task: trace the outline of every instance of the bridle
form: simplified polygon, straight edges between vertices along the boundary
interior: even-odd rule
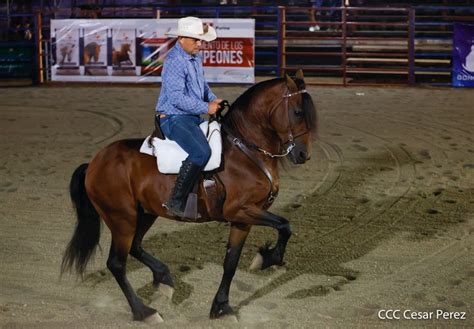
[[[273,158],[281,158],[287,156],[293,150],[296,145],[294,141],[297,137],[303,136],[309,132],[309,129],[304,132],[300,133],[295,136],[292,131],[289,108],[288,101],[289,103],[289,98],[304,93],[309,93],[306,89],[299,90],[290,94],[288,86],[286,92],[282,97],[282,98],[269,112],[273,112],[284,100],[287,114],[288,112],[288,120],[289,124],[288,129],[288,137],[287,141],[282,144],[284,145],[288,144],[285,152],[280,154],[274,154],[260,147],[255,145],[257,150],[261,152],[267,156]]]
[[[269,112],[272,113],[275,109],[279,107],[284,100],[285,104],[285,107],[288,114],[288,139],[281,145],[288,145],[283,153],[278,154],[274,154],[255,144],[250,142],[245,142],[236,137],[233,136],[229,129],[224,128],[232,138],[232,142],[237,145],[245,145],[252,149],[256,150],[262,153],[266,156],[272,158],[281,158],[285,157],[290,154],[295,147],[295,139],[308,133],[309,133],[309,129],[295,135],[292,130],[290,116],[290,112],[288,103],[290,98],[301,94],[308,93],[307,89],[302,89],[292,93],[290,93],[288,87],[285,93],[279,102],[275,104]]]
[[[274,154],[252,143],[245,143],[235,136],[226,125],[222,124],[222,128],[226,131],[228,139],[242,151],[265,175],[269,181],[270,185],[270,190],[265,205],[271,205],[279,192],[273,192],[273,177],[269,170],[266,167],[264,163],[259,157],[255,157],[251,149],[256,150],[271,158],[281,158],[287,156],[294,148],[296,146],[295,139],[296,138],[309,133],[309,129],[294,136],[292,129],[288,104],[289,98],[304,93],[309,93],[306,89],[299,90],[290,94],[288,87],[287,87],[286,91],[281,100],[275,105],[273,107],[270,112],[273,112],[284,100],[287,114],[288,112],[288,120],[289,124],[288,131],[288,140],[283,145],[289,144],[288,145],[284,153],[278,154]]]

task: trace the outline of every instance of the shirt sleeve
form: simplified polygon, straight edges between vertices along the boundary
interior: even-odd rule
[[[203,59],[201,54],[197,55],[199,56],[200,69],[202,70],[202,74],[204,81],[204,100],[208,102],[210,102],[214,101],[217,97],[211,90],[204,76]]]
[[[186,64],[175,58],[170,58],[170,61],[165,61],[162,77],[162,84],[166,85],[170,103],[177,108],[185,112],[192,114],[201,114],[208,113],[208,104],[202,100],[186,95],[185,90],[185,80],[186,82],[185,70]]]
[[[207,82],[207,81],[204,80],[204,99],[210,102],[214,101],[217,97],[211,90]]]

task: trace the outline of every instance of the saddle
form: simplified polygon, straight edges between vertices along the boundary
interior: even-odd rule
[[[142,144],[139,152],[156,157],[158,169],[162,174],[178,174],[182,162],[189,156],[175,141],[166,138],[162,139],[163,135],[159,126],[159,119],[155,118],[156,126],[152,135],[148,136]],[[220,167],[222,156],[222,149],[221,128],[218,122],[209,120],[201,123],[200,128],[207,140],[211,149],[211,156],[203,171],[207,172],[212,171]]]

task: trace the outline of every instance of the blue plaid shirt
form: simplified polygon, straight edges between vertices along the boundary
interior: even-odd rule
[[[177,42],[171,51],[168,53],[164,63],[162,74],[162,83],[161,90],[156,107],[156,111],[160,113],[169,115],[174,114],[201,114],[208,113],[208,102],[211,102],[218,97],[213,94],[204,78],[204,74],[201,55],[192,56],[187,53],[178,42]]]

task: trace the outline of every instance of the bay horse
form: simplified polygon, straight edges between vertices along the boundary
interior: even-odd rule
[[[222,120],[223,140],[223,163],[216,173],[225,188],[225,198],[220,216],[202,216],[201,221],[227,221],[231,225],[223,267],[223,277],[210,309],[210,318],[217,318],[234,312],[229,304],[229,291],[245,241],[253,225],[267,226],[278,231],[278,238],[275,245],[261,247],[251,267],[262,269],[275,265],[282,266],[286,246],[291,234],[289,220],[267,211],[279,190],[279,160],[287,156],[295,164],[302,164],[310,159],[313,141],[316,134],[316,111],[311,97],[306,90],[303,73],[300,69],[294,79],[287,76],[258,83],[239,96]],[[112,143],[97,153],[90,163],[80,165],[73,173],[70,184],[71,198],[77,214],[77,225],[63,257],[61,273],[74,270],[82,275],[99,242],[101,217],[111,231],[112,239],[107,265],[122,290],[130,305],[134,320],[163,321],[156,310],[145,305],[135,293],[126,276],[126,262],[129,254],[151,269],[153,276],[153,284],[159,288],[173,287],[173,282],[168,266],[141,248],[142,239],[158,216],[172,219],[162,205],[169,197],[177,175],[164,175],[157,171],[156,158],[138,152],[144,139],[128,139]]]
[[[124,62],[128,65],[132,65],[133,63],[131,59],[130,60],[131,48],[131,44],[125,43],[123,44],[122,44],[120,49],[119,51],[114,48],[112,50],[112,61],[113,65],[117,65],[120,69],[122,63]]]

